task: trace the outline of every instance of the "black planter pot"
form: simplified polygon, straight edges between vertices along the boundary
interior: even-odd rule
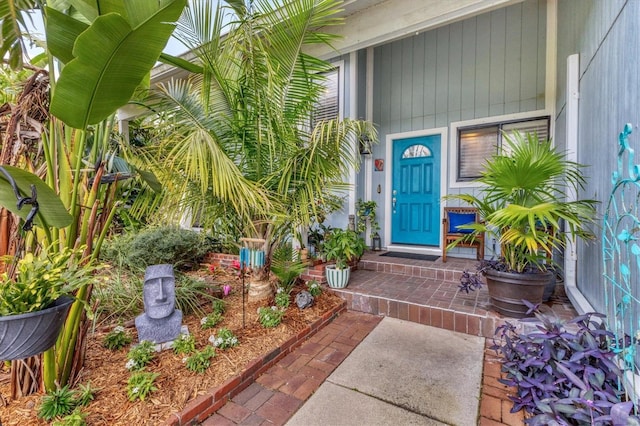
[[[543,295],[546,285],[554,278],[554,274],[549,271],[542,273],[529,273],[525,274],[497,271],[489,269],[485,273],[489,295],[493,306],[496,311],[505,316],[515,318],[522,318],[527,316],[528,307],[524,304],[522,300],[526,300],[533,304],[540,304],[543,300]]]
[[[0,317],[0,360],[10,360],[27,358],[43,352],[53,346],[64,322],[68,311],[74,299],[66,296],[61,296],[48,308],[34,312]]]

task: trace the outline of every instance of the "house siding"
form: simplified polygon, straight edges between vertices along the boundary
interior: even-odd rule
[[[527,1],[376,47],[374,53],[373,120],[379,130],[380,143],[374,147],[372,158],[385,158],[385,137],[389,134],[450,126],[451,122],[545,109],[546,0],[527,0]],[[384,203],[390,189],[384,187],[384,173],[372,172],[372,193],[361,195],[378,202],[379,223],[384,223]],[[448,188],[447,193],[460,192],[460,188],[454,189]],[[449,135],[450,143],[455,143],[455,135]],[[375,190],[381,184],[381,194]],[[388,241],[382,231],[383,241]],[[441,179],[449,179],[444,174]]]
[[[617,137],[626,122],[633,123],[634,132],[630,137],[631,145],[637,150],[640,146],[640,134],[638,127],[640,116],[640,73],[636,64],[640,56],[640,31],[637,26],[640,15],[640,2],[635,0],[626,1],[608,0],[563,0],[558,2],[558,42],[558,64],[557,129],[566,123],[566,59],[568,55],[580,53],[579,90],[578,161],[589,166],[587,170],[589,177],[588,185],[579,196],[598,199],[601,203],[598,209],[598,221],[600,222],[612,187],[611,174],[617,167]],[[604,311],[604,295],[601,235],[598,226],[596,242],[587,245],[583,244],[578,245],[577,287],[596,310]],[[565,143],[565,131],[556,131],[556,141],[562,147]]]

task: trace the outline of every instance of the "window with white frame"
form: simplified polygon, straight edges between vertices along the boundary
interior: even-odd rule
[[[532,119],[480,125],[471,127],[458,127],[457,148],[457,182],[471,181],[480,177],[486,160],[499,151],[502,145],[503,133],[509,135],[516,131],[524,134],[528,132],[537,134],[538,138],[546,140],[549,136],[549,117],[541,117]]]
[[[339,84],[339,68],[335,68],[335,69],[322,75],[324,78],[322,82],[326,89],[322,92],[311,119],[311,128],[313,129],[318,122],[339,118],[340,89]]]

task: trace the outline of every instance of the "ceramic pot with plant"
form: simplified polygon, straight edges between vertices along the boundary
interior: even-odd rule
[[[348,283],[350,276],[350,263],[357,260],[363,255],[365,248],[364,240],[354,230],[346,230],[335,228],[325,235],[325,240],[323,246],[323,253],[328,263],[334,261],[336,264],[327,266],[325,270],[328,283],[331,288],[344,288]]]
[[[71,295],[75,289],[87,284],[94,279],[93,271],[95,267],[90,264],[80,264],[75,260],[80,258],[76,250],[65,249],[49,256],[43,254],[38,256],[28,252],[15,264],[15,272],[11,278],[7,271],[0,276],[0,359],[5,360],[22,359],[41,353],[53,345],[64,321],[68,310],[74,299]]]
[[[562,250],[566,244],[566,238],[589,240],[594,238],[589,228],[593,221],[597,201],[589,199],[569,201],[571,193],[579,194],[586,182],[582,171],[584,166],[566,159],[566,155],[556,150],[548,140],[539,140],[536,135],[529,133],[523,135],[516,132],[512,135],[503,134],[503,150],[488,160],[478,182],[483,185],[476,194],[459,194],[445,197],[450,200],[458,200],[477,208],[485,221],[481,223],[462,226],[473,231],[448,246],[452,248],[458,243],[484,231],[487,242],[494,239],[500,244],[500,258],[496,261],[482,261],[476,273],[465,272],[461,279],[461,290],[468,291],[481,287],[480,275],[485,276],[492,304],[497,311],[507,316],[518,317],[526,316],[530,309],[522,302],[522,298],[533,304],[541,303],[545,286],[553,277],[554,266],[551,255],[554,250]]]

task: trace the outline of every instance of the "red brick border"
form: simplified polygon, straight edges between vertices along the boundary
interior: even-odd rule
[[[229,379],[225,383],[190,401],[180,413],[172,413],[163,424],[167,426],[177,426],[197,424],[203,421],[256,380],[261,374],[297,348],[303,343],[332,321],[340,314],[346,311],[346,303],[343,302],[306,327],[295,336],[293,336],[271,352],[250,362],[242,373]],[[213,254],[214,260],[222,261],[229,256],[234,255]]]

